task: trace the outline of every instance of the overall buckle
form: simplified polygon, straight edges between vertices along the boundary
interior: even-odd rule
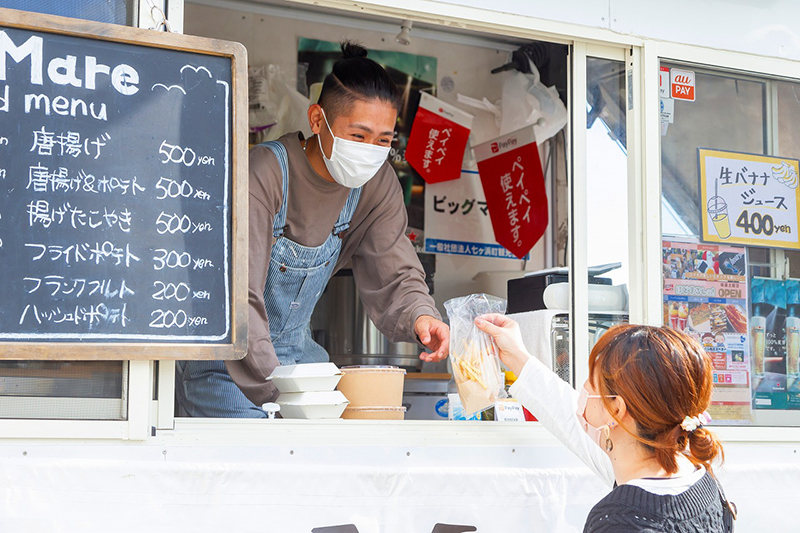
[[[289,224],[286,225],[280,229],[280,234],[276,237],[273,233],[273,238],[272,242],[273,246],[274,246],[278,239],[284,236],[285,233],[289,226],[287,225]]]

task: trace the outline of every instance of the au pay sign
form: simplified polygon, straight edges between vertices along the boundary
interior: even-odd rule
[[[695,101],[695,72],[672,68],[670,72],[671,98],[690,101]]]
[[[798,213],[800,163],[794,159],[698,148],[698,158],[701,198],[701,216],[703,241],[710,242],[741,244],[755,246],[800,249],[800,219]]]

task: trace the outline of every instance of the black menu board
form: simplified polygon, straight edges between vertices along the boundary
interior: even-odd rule
[[[234,340],[234,266],[235,249],[244,242],[234,209],[235,195],[237,144],[247,140],[234,132],[235,61],[245,62],[242,46],[230,46],[231,54],[219,53],[220,42],[127,28],[0,10],[0,57],[0,295],[0,352],[4,342],[209,344],[230,345]],[[18,22],[30,19],[46,24],[32,28]],[[6,24],[11,13],[19,24]],[[202,50],[206,40],[215,53]],[[58,32],[46,26],[55,20]]]

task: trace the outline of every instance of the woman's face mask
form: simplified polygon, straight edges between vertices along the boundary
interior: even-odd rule
[[[349,188],[359,188],[374,177],[386,160],[390,150],[389,146],[383,147],[368,143],[347,140],[334,135],[327,120],[324,110],[322,110],[326,125],[333,139],[331,158],[326,157],[319,135],[317,136],[324,163],[334,180],[338,183]]]
[[[604,396],[598,395],[590,395],[585,386],[583,386],[579,395],[577,412],[576,412],[580,425],[591,439],[602,449],[606,449],[606,440],[609,439],[611,425],[607,424],[599,427],[592,426],[585,417],[585,412],[588,400],[591,398],[601,398]],[[617,397],[615,396],[606,396],[609,397]]]

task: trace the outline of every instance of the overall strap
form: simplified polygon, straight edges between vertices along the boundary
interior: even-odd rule
[[[352,218],[359,201],[362,190],[362,187],[351,189],[344,207],[340,213],[336,223],[332,231],[333,234],[342,237],[344,232],[345,232],[349,229]]]
[[[288,199],[288,155],[283,144],[277,141],[268,141],[259,145],[264,146],[272,150],[278,161],[281,169],[282,179],[282,197],[281,206],[275,217],[273,225],[273,237],[276,239],[282,237],[286,228],[287,207]]]

